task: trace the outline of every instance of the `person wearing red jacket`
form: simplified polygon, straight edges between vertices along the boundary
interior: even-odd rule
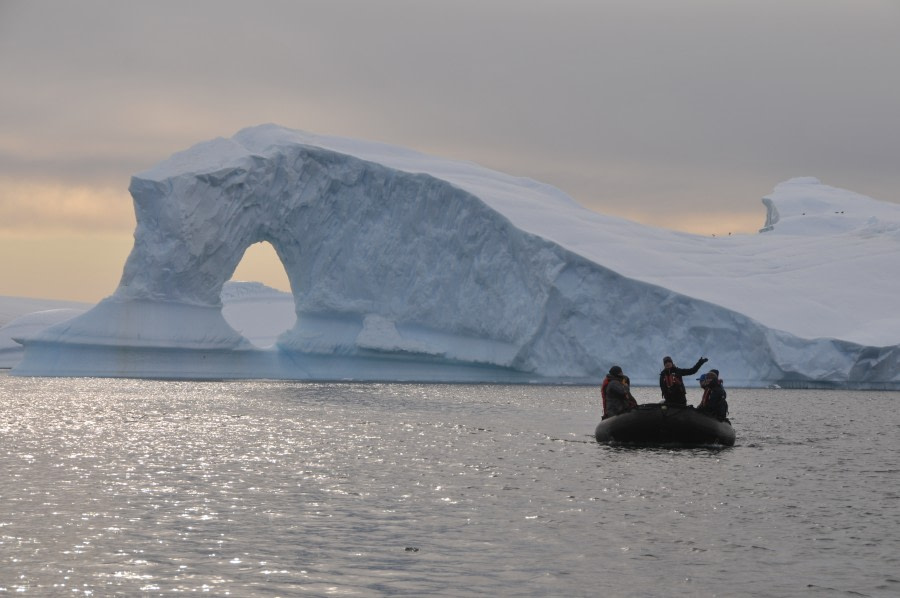
[[[631,394],[627,383],[628,379],[624,374],[620,366],[614,365],[610,369],[601,386],[601,395],[603,410],[603,419],[623,413],[637,407],[637,403]]]

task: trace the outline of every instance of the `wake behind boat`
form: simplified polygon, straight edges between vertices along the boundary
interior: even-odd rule
[[[595,433],[596,440],[601,443],[611,442],[644,445],[680,445],[691,446],[716,444],[733,447],[736,438],[735,431],[728,420],[720,421],[695,409],[691,406],[679,407],[666,406],[661,404],[641,405],[636,409],[605,419],[598,424]]]

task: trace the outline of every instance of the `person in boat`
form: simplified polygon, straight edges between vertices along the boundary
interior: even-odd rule
[[[603,419],[624,413],[638,406],[625,383],[626,378],[620,366],[614,364],[610,369],[601,386],[601,394],[603,410]]]
[[[623,379],[622,381],[626,389],[626,402],[629,410],[638,408],[637,402],[630,390],[630,379],[627,375],[623,375]]]
[[[713,369],[700,377],[700,384],[704,391],[698,410],[714,417],[720,421],[726,421],[728,412],[727,395],[720,378],[718,370]]]
[[[660,374],[659,382],[662,395],[666,406],[686,406],[686,390],[683,381],[683,376],[689,376],[695,374],[708,359],[702,356],[693,367],[688,369],[676,367],[671,357],[666,355],[663,360],[664,367]]]

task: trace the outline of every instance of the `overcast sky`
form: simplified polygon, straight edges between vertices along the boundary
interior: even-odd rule
[[[900,0],[636,0],[260,1],[49,2],[0,0],[0,294],[96,301],[115,290],[136,224],[127,190],[130,176],[197,142],[268,122],[316,133],[383,141],[555,184],[588,208],[654,225],[704,234],[755,231],[766,219],[760,199],[788,177],[808,176],[885,201],[900,201]]]

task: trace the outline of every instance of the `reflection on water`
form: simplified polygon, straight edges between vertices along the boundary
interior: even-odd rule
[[[728,396],[739,441],[730,449],[639,449],[596,445],[591,436],[599,413],[596,388],[574,387],[207,382],[18,378],[0,376],[0,469],[0,592],[40,595],[151,595],[202,590],[214,595],[287,595],[422,596],[669,595],[686,592],[708,596],[891,595],[899,594],[900,508],[897,481],[900,470],[898,393],[865,393],[851,397],[838,392],[731,390]],[[637,389],[639,401],[656,401],[654,389]]]

